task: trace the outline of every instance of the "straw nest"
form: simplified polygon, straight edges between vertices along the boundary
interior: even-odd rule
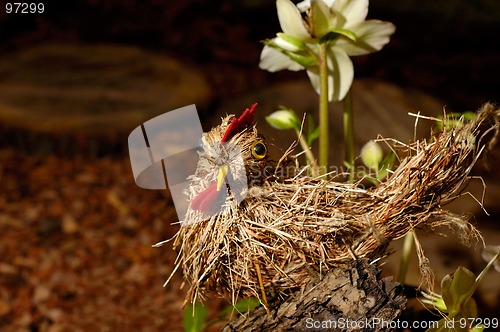
[[[262,186],[249,188],[246,199],[238,204],[229,197],[222,212],[205,220],[183,225],[174,238],[174,248],[179,252],[175,270],[181,267],[189,287],[186,303],[205,299],[208,294],[215,293],[236,303],[239,298],[253,296],[260,297],[263,291],[269,296],[284,296],[302,287],[318,276],[347,261],[363,257],[377,259],[387,254],[389,241],[402,237],[416,227],[433,230],[438,227],[447,226],[455,231],[464,239],[479,238],[479,234],[464,216],[454,215],[442,209],[442,205],[454,199],[464,187],[473,166],[481,154],[495,143],[500,119],[500,109],[486,103],[471,122],[441,133],[429,139],[400,147],[399,151],[406,154],[389,178],[375,187],[366,190],[356,185],[308,177],[305,171],[290,179],[269,181]],[[417,242],[422,277],[429,282],[432,275],[423,252]]]

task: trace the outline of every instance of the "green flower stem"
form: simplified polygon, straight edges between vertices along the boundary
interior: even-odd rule
[[[402,255],[400,263],[400,268],[398,278],[398,282],[403,285],[404,285],[409,263],[410,255],[412,251],[414,239],[413,230],[411,231],[405,235],[402,252]]]
[[[311,175],[314,177],[318,176],[316,161],[314,156],[309,146],[306,141],[306,140],[300,131],[296,129],[296,132],[299,138],[299,142],[305,154],[308,164],[311,165]]]
[[[350,88],[343,100],[343,116],[344,136],[345,158],[346,163],[349,168],[349,182],[353,183],[355,179],[355,169],[354,164],[355,164],[354,141],[354,124],[353,115],[352,94]]]
[[[328,77],[327,54],[327,43],[320,43],[319,75],[320,82],[319,105],[319,124],[320,128],[319,141],[319,174],[322,175],[326,173],[329,159],[329,122],[328,118],[329,114],[328,93]]]

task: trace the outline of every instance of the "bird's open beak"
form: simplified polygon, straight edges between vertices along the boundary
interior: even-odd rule
[[[220,191],[225,182],[225,179],[227,175],[229,170],[227,165],[225,164],[219,168],[217,179],[217,191]]]

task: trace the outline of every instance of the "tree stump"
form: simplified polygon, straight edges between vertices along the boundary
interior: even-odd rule
[[[273,301],[270,305],[271,315],[267,315],[264,307],[260,307],[248,313],[237,318],[222,329],[223,332],[236,331],[322,331],[326,330],[343,331],[388,331],[392,329],[392,323],[401,314],[405,307],[406,299],[402,294],[403,288],[390,277],[380,279],[380,270],[365,259],[360,259],[333,270],[316,283],[310,285],[307,290],[295,292],[285,302]]]
[[[0,62],[0,126],[12,136],[4,134],[4,141],[10,141],[10,145],[25,145],[39,147],[46,143],[55,147],[78,145],[89,145],[89,140],[94,142],[95,148],[104,150],[107,144],[125,144],[128,133],[143,122],[165,112],[190,104],[206,105],[209,101],[210,91],[208,84],[199,73],[174,59],[134,47],[97,44],[99,45],[45,45],[6,56]]]

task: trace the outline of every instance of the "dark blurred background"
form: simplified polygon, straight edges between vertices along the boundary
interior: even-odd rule
[[[178,290],[182,280],[179,272],[165,290],[161,285],[171,271],[175,257],[170,244],[160,249],[152,249],[151,244],[173,236],[178,226],[172,225],[176,215],[168,193],[137,189],[130,171],[126,141],[129,132],[144,121],[169,110],[196,102],[204,122],[212,122],[227,105],[240,105],[230,111],[237,113],[265,91],[282,91],[285,82],[308,82],[304,72],[269,73],[257,68],[263,40],[280,31],[274,0],[205,1],[45,0],[43,14],[6,14],[5,1],[1,2],[0,21],[0,250],[0,331],[56,331],[78,327],[83,330],[180,330],[183,292]],[[372,0],[368,17],[393,22],[397,29],[389,44],[378,53],[354,58],[355,78],[388,83],[402,101],[390,100],[392,95],[379,96],[385,105],[424,105],[425,98],[412,92],[418,90],[433,100],[433,105],[455,112],[475,111],[486,101],[499,102],[500,48],[498,28],[500,24],[500,2],[496,0],[391,1]],[[467,248],[431,239],[429,252],[438,280],[461,264],[478,273],[485,264]],[[488,219],[471,198],[473,208],[491,241],[499,243],[498,224],[500,209],[493,194],[487,207],[494,216]],[[485,316],[492,314],[500,302],[498,285],[486,282],[479,302]],[[215,312],[226,304],[215,301],[210,305]],[[377,89],[370,83],[361,86],[368,92]],[[397,119],[383,126],[401,127]],[[411,124],[403,128],[411,137],[413,128]],[[495,191],[498,172],[490,186]],[[264,103],[266,113],[275,106]],[[459,207],[469,213],[470,204]],[[419,283],[416,275],[410,278],[412,283]],[[389,267],[387,273],[398,273]],[[294,98],[302,98],[300,91]]]
[[[0,49],[2,56],[43,43],[114,43],[138,46],[177,58],[184,64],[196,68],[203,73],[213,89],[213,101],[244,93],[263,84],[292,77],[303,77],[303,73],[284,73],[272,74],[257,69],[262,39],[273,37],[279,29],[274,0],[220,1],[212,2],[199,0],[179,1],[70,1],[45,1],[45,13],[39,14],[0,14]],[[369,17],[393,22],[398,30],[384,50],[375,54],[354,58],[356,77],[377,77],[404,86],[416,87],[442,99],[455,111],[474,110],[484,101],[495,101],[498,97],[497,75],[500,71],[498,32],[496,28],[500,22],[500,2],[493,0],[449,0],[436,2],[375,0],[370,3]]]

